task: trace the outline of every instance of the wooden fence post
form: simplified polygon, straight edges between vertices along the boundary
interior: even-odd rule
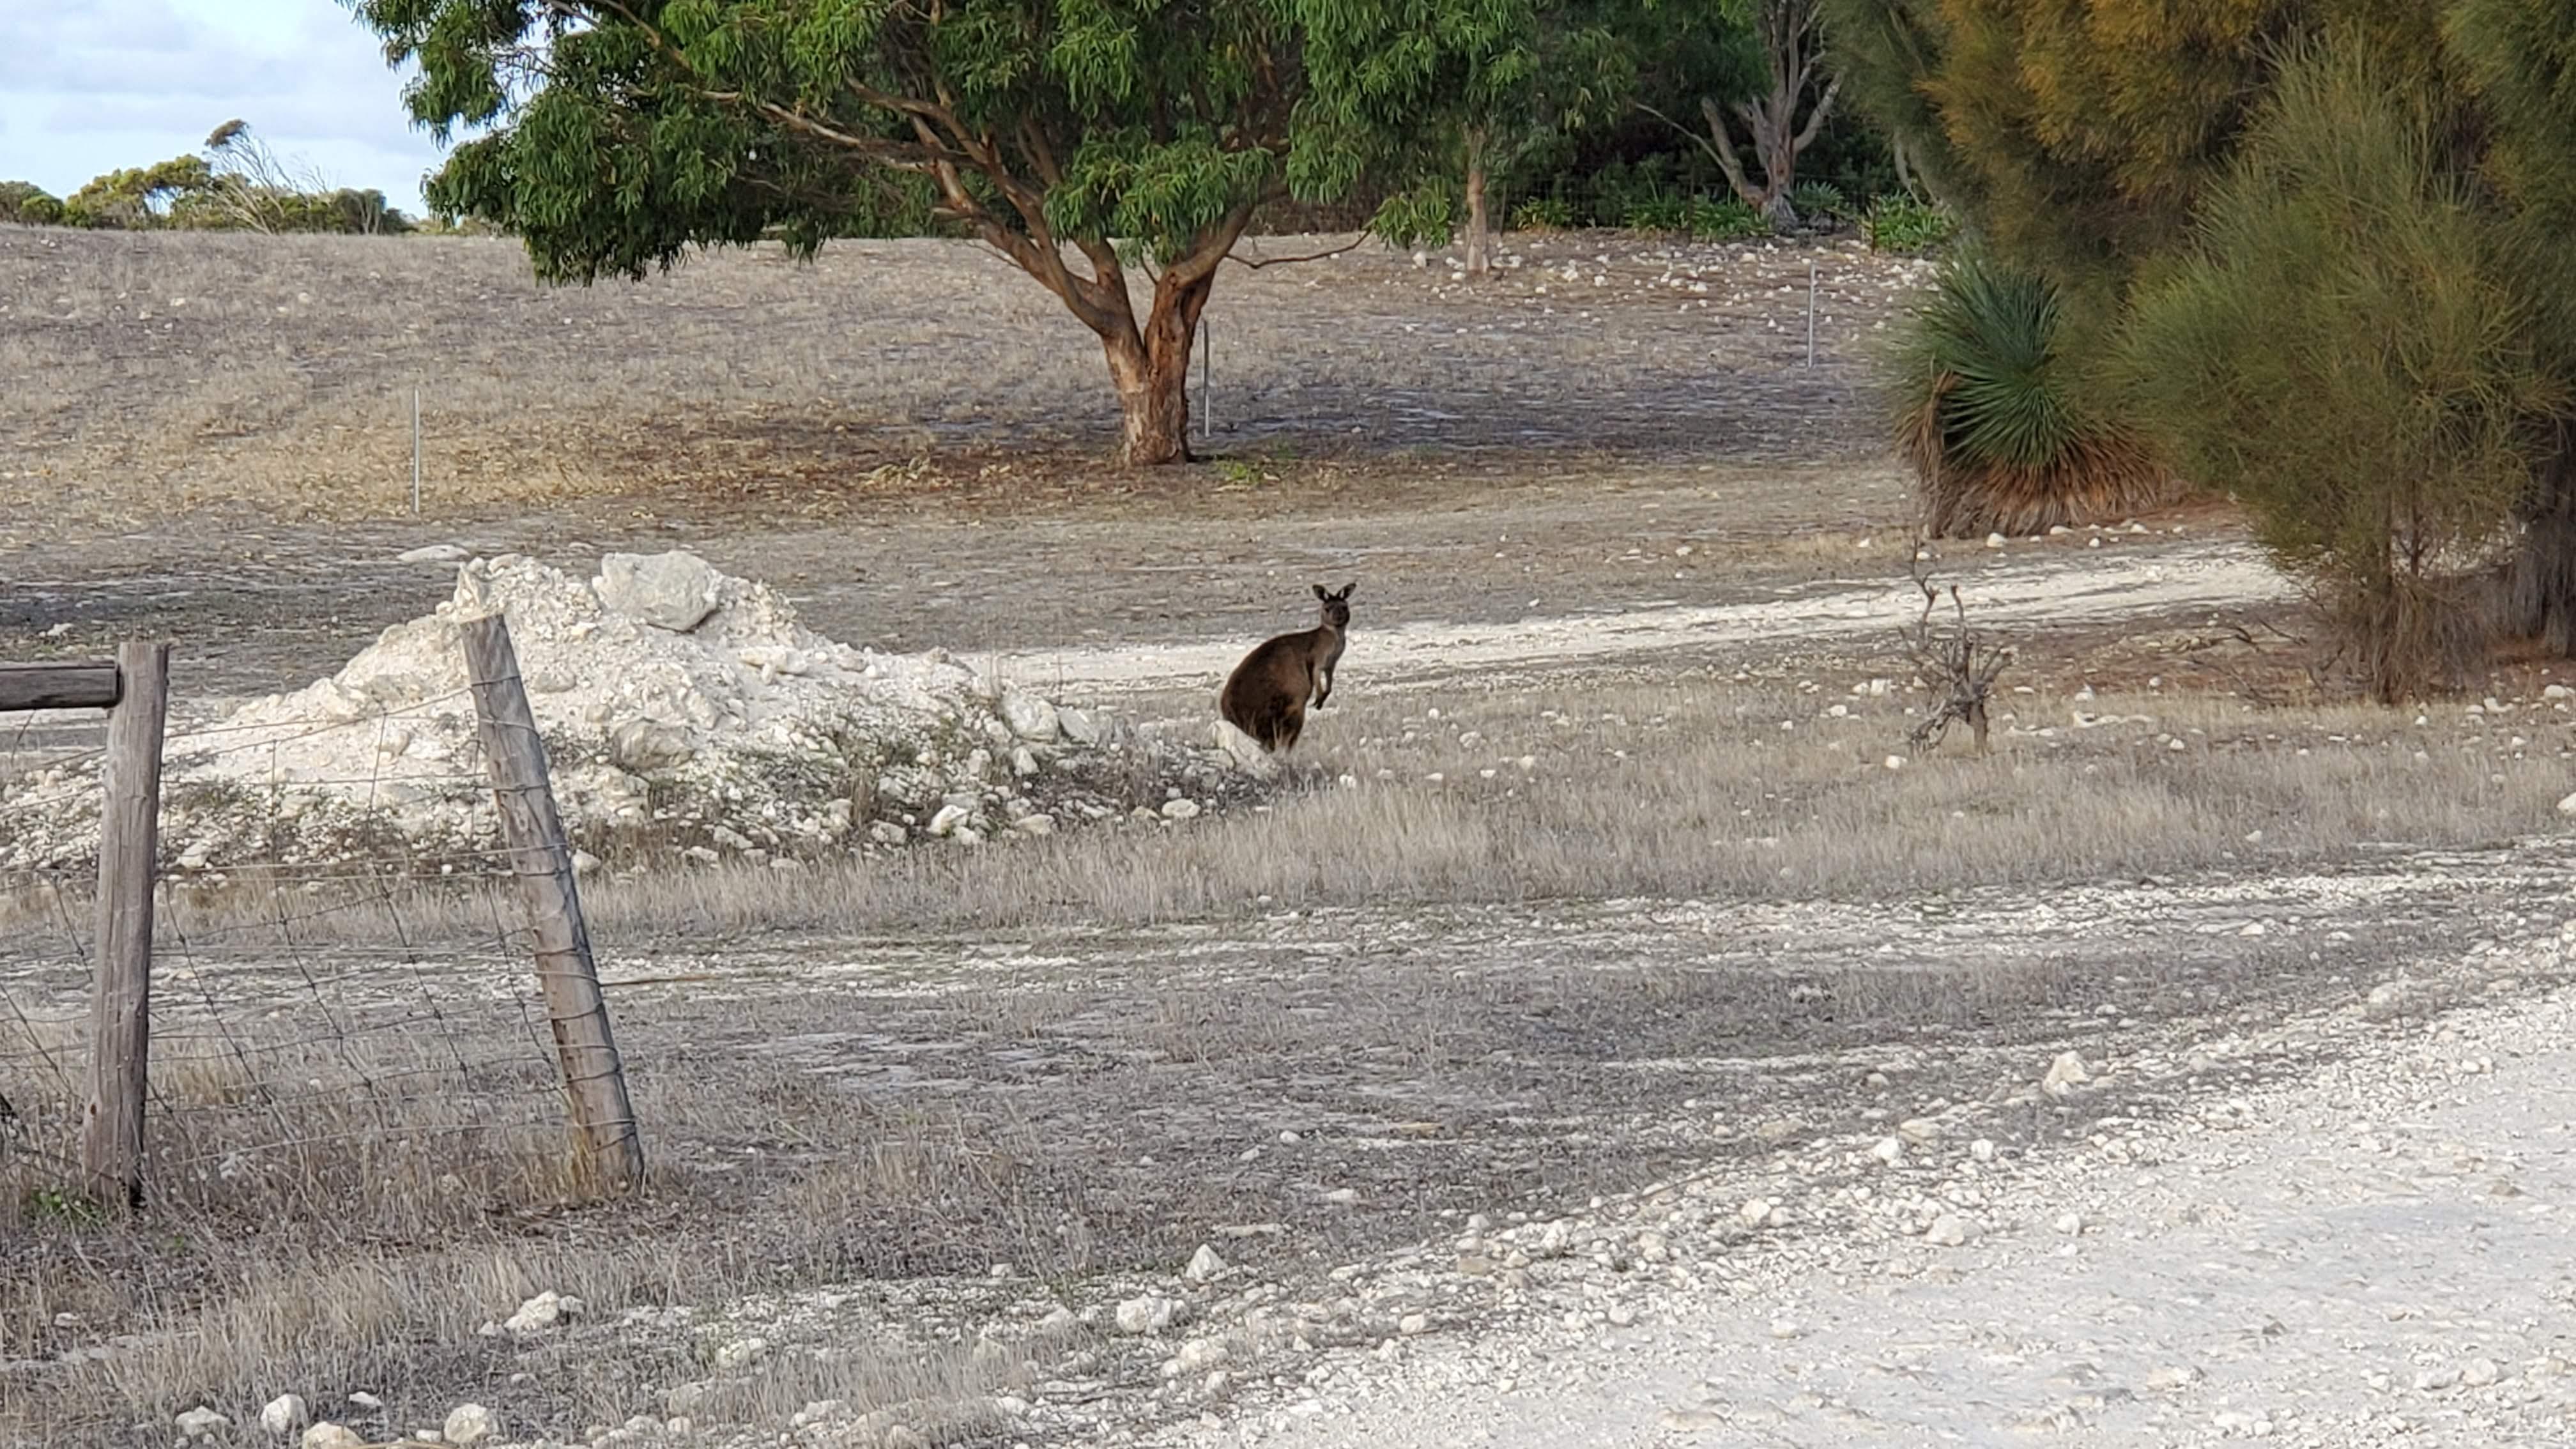
[[[117,657],[119,692],[109,718],[104,766],[92,1003],[93,1041],[81,1147],[83,1171],[92,1195],[101,1202],[139,1208],[142,1201],[142,1142],[148,1071],[149,1001],[157,858],[157,822],[167,701],[169,642],[120,644]]]
[[[503,838],[534,941],[534,953],[585,1170],[592,1185],[619,1192],[640,1185],[643,1166],[641,1144],[579,903],[571,855],[550,786],[547,764],[504,617],[496,613],[464,623],[462,641],[481,745],[493,782]]]

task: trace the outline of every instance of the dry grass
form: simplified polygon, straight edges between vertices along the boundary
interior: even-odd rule
[[[2391,841],[2433,848],[2485,844],[2553,829],[2567,765],[2567,718],[2554,712],[2412,723],[2414,714],[2356,705],[2266,709],[2201,695],[1998,695],[1994,754],[1908,750],[1910,695],[1850,696],[1848,679],[1812,691],[1676,672],[1670,683],[1598,689],[1582,685],[1387,698],[1356,694],[1320,719],[1281,793],[1261,809],[1169,827],[1129,825],[975,852],[930,850],[801,872],[720,868],[597,882],[584,891],[595,928],[612,936],[761,931],[983,930],[1047,924],[1129,925],[1283,908],[1662,896],[1864,899],[1988,886],[2042,887],[2114,876],[2333,864]],[[489,905],[430,894],[405,904],[407,930],[468,936],[491,920]],[[187,929],[228,930],[266,904],[213,894],[193,905]],[[326,939],[368,940],[389,924],[361,907],[315,923]]]
[[[2004,696],[1993,757],[1937,752],[1891,770],[1908,697],[1677,674],[1667,684],[1459,692],[1442,704],[1358,695],[1320,719],[1311,771],[1261,811],[808,873],[708,871],[595,884],[589,897],[615,990],[655,1176],[639,1201],[574,1209],[560,1183],[541,1052],[518,1046],[465,1095],[431,1072],[417,1095],[390,1089],[430,1063],[420,1042],[382,1031],[298,1044],[310,1014],[233,1010],[221,1053],[180,1027],[160,1064],[159,1202],[138,1226],[100,1222],[57,1193],[64,1164],[25,1145],[66,1139],[70,1092],[30,1102],[1,1164],[0,1355],[37,1358],[112,1331],[140,1336],[116,1355],[25,1376],[0,1431],[107,1442],[200,1401],[242,1413],[277,1391],[383,1394],[397,1427],[434,1423],[450,1399],[527,1367],[527,1350],[473,1333],[541,1287],[577,1294],[615,1315],[854,1280],[976,1276],[996,1261],[1050,1282],[1183,1259],[1209,1223],[1288,1221],[1297,1253],[1335,1253],[1435,1230],[1435,1213],[1602,1188],[1713,1149],[1600,1124],[1661,1118],[1690,1079],[1606,1068],[1658,1058],[1813,1062],[1818,1049],[1972,1028],[1983,1043],[2077,1029],[2106,1000],[2141,1010],[2207,982],[2152,934],[2078,958],[1987,953],[1935,970],[1849,958],[1751,973],[1647,937],[1504,953],[1489,967],[1438,922],[1463,909],[1546,899],[1561,923],[1607,898],[1872,901],[1984,885],[2067,887],[2112,876],[2333,864],[2383,841],[2467,845],[2545,828],[2564,768],[2559,715],[2427,721],[2367,708],[2257,711],[2209,698]],[[598,1357],[549,1349],[548,1369],[505,1393],[512,1412],[555,1425],[618,1421],[704,1371],[702,1333],[628,1331]],[[892,1348],[864,1361],[791,1356],[700,1412],[726,1422],[773,1423],[811,1396],[869,1405],[998,1382],[1017,1368]],[[1310,907],[1396,909],[1354,937],[1382,941],[1409,910],[1437,952],[1306,956],[1334,927],[1274,924]],[[991,931],[1078,927],[1044,951],[1082,965],[996,974],[971,965]],[[295,953],[321,960],[387,927],[356,900],[298,923]],[[1350,1141],[1333,1163],[1246,1163],[1244,1149],[1326,1120]],[[250,1004],[262,972],[296,980],[236,936],[240,960],[200,950],[193,970]],[[489,914],[427,897],[401,907],[412,940],[480,931]],[[795,932],[861,937],[881,966],[814,976]],[[2216,966],[2232,1007],[2296,978],[2288,958]],[[618,942],[723,942],[720,962],[630,963]],[[174,902],[170,927],[205,942],[259,913]],[[1801,1067],[1763,1085],[1817,1110],[1850,1082]],[[504,994],[452,1029],[486,1044],[525,1030]],[[1367,1183],[1372,1214],[1316,1216],[1316,1181]],[[1368,1147],[1428,1121],[1435,1137],[1400,1155]],[[1234,932],[1155,935],[1158,923],[1229,918]],[[2154,718],[2077,730],[2071,711]],[[42,1047],[75,1060],[77,1040],[47,1027]],[[1823,982],[1834,1008],[1820,1018],[1799,983]],[[1195,941],[1242,959],[1191,965]],[[35,1042],[8,1038],[0,1062],[24,1061]]]
[[[410,393],[423,392],[428,506],[444,515],[576,495],[652,490],[760,498],[772,511],[871,486],[909,488],[900,467],[925,452],[974,456],[989,449],[1105,451],[1115,439],[1115,405],[1095,341],[1041,289],[978,248],[943,242],[835,243],[809,270],[770,247],[712,255],[642,283],[541,289],[515,243],[486,239],[88,233],[0,227],[0,366],[16,383],[0,401],[0,498],[30,531],[116,526],[206,504],[246,504],[266,514],[385,517],[407,509]],[[1221,443],[1256,453],[1604,447],[1663,457],[1811,458],[1870,446],[1853,428],[1857,340],[1901,294],[1895,267],[1866,253],[1827,252],[1826,367],[1795,371],[1780,319],[1800,309],[1767,284],[1804,271],[1804,258],[1581,236],[1525,240],[1534,260],[1573,253],[1615,284],[1577,289],[1533,266],[1472,290],[1371,248],[1309,266],[1230,271],[1210,310]],[[1711,395],[1713,369],[1733,384]]]

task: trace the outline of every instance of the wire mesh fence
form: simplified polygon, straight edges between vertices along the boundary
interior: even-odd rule
[[[469,758],[423,767],[373,743],[400,737],[406,715],[473,705],[460,694],[392,711],[345,711],[338,718],[173,731],[163,748],[177,786],[218,779],[232,792],[227,818],[235,828],[212,854],[184,834],[163,838],[155,898],[142,1174],[156,1202],[218,1210],[332,1212],[385,1195],[417,1194],[452,1208],[566,1184],[576,1171],[557,1039],[514,888],[518,851],[501,844],[497,818],[471,819],[461,841],[437,850],[317,849],[302,832],[346,822],[308,808],[317,795],[348,803],[359,815],[435,790],[498,817],[489,781]],[[20,1201],[73,1201],[81,1182],[80,1140],[91,1084],[99,877],[77,861],[0,873],[0,1189]],[[94,747],[37,729],[17,729],[0,752],[0,794],[43,788],[76,799],[98,764]],[[344,757],[372,763],[345,775],[280,765],[286,744],[338,733],[357,743]]]

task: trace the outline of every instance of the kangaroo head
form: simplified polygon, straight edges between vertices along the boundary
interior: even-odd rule
[[[1350,615],[1348,600],[1355,588],[1355,582],[1335,591],[1329,591],[1321,584],[1312,585],[1313,591],[1320,602],[1323,622],[1336,630],[1347,629]]]

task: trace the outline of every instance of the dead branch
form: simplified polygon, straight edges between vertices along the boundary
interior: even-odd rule
[[[1234,262],[1249,269],[1257,270],[1269,266],[1310,262],[1325,259],[1351,251],[1362,245],[1371,238],[1365,231],[1349,243],[1322,251],[1294,256],[1267,258],[1248,258],[1228,252],[1221,260]]]
[[[1976,750],[1982,754],[1989,748],[1990,700],[1996,680],[2013,659],[2013,650],[1972,629],[1966,620],[1963,597],[1955,584],[1946,589],[1954,617],[1947,629],[1936,625],[1937,609],[1944,590],[1929,577],[1924,539],[1916,538],[1908,574],[1924,598],[1922,614],[1903,633],[1905,652],[1918,680],[1936,697],[1932,710],[1909,734],[1909,742],[1917,749],[1936,747],[1952,723],[1965,723],[1972,730]]]

